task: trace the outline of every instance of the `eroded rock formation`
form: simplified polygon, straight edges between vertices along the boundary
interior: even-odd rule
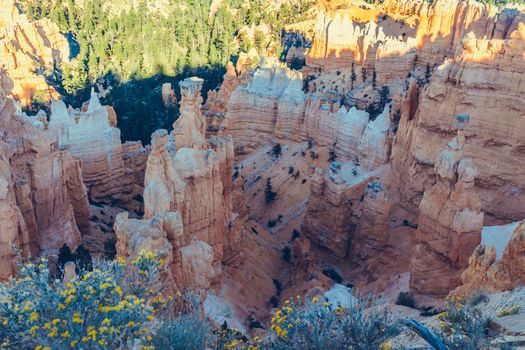
[[[43,101],[49,101],[59,96],[55,89],[48,85],[43,75],[35,72],[53,68],[53,64],[64,61],[68,62],[70,53],[68,41],[65,36],[61,34],[57,25],[48,19],[44,19],[37,21],[30,21],[26,15],[20,13],[13,0],[1,0],[0,5],[0,57],[14,84],[11,94],[21,102],[22,106],[28,106],[34,98]]]
[[[233,194],[232,178],[233,170],[233,144],[231,138],[212,137],[209,141],[205,140],[206,122],[200,111],[202,79],[190,78],[181,82],[181,116],[174,124],[174,130],[169,136],[166,130],[158,130],[152,136],[152,150],[147,162],[145,177],[144,202],[144,220],[128,219],[127,213],[119,214],[115,228],[117,234],[119,254],[124,256],[137,254],[141,244],[130,244],[125,242],[139,242],[143,239],[148,241],[155,240],[169,246],[172,262],[168,265],[174,277],[174,283],[180,288],[194,288],[205,291],[220,277],[221,265],[226,249],[232,250],[236,244],[234,231]],[[166,228],[166,217],[170,223]]]
[[[360,156],[365,160],[364,165],[369,171],[388,161],[389,147],[387,140],[390,128],[389,108],[385,108],[378,118],[371,121],[368,112],[358,110],[354,107],[341,106],[341,99],[332,99],[328,97],[315,95],[306,95],[303,90],[303,82],[301,74],[270,61],[255,72],[253,79],[247,86],[241,85],[232,93],[223,124],[224,133],[232,136],[235,140],[236,153],[246,154],[263,145],[282,140],[286,142],[298,142],[309,141],[320,146],[328,147],[336,153],[340,160],[350,160]]]
[[[444,58],[455,52],[462,44],[463,37],[468,33],[472,33],[477,37],[485,37],[489,39],[505,39],[509,33],[513,31],[523,16],[518,11],[498,11],[497,7],[459,0],[438,0],[431,3],[418,0],[387,0],[382,5],[365,10],[352,3],[340,8],[326,8],[318,15],[315,31],[315,39],[311,48],[307,54],[307,62],[310,67],[316,67],[326,70],[349,70],[353,62],[359,82],[371,78],[371,71],[375,70],[378,82],[382,83],[404,77],[417,66],[424,67],[427,63],[432,67],[437,64],[441,64]]]
[[[470,295],[479,290],[483,290],[492,292],[508,290],[521,286],[525,284],[525,226],[524,221],[503,226],[485,227],[482,233],[482,242],[476,249],[469,260],[469,265],[462,275],[462,284],[454,293],[461,295]]]
[[[112,107],[102,106],[96,93],[93,92],[86,111],[67,109],[65,103],[59,100],[51,102],[51,114],[49,129],[57,137],[59,148],[68,149],[70,154],[82,161],[82,175],[88,189],[90,201],[97,203],[118,204],[130,210],[142,211],[142,203],[136,197],[142,195],[143,174],[145,170],[146,151],[142,147],[140,142],[121,144],[120,131],[116,126],[116,115]],[[132,163],[128,167],[126,163]]]
[[[410,286],[414,291],[424,294],[446,295],[461,283],[460,278],[461,274],[468,264],[468,259],[481,240],[481,230],[483,226],[483,213],[481,209],[481,200],[476,190],[474,181],[477,175],[477,171],[474,166],[472,160],[463,156],[462,151],[465,140],[462,130],[458,130],[458,136],[448,143],[446,150],[441,152],[435,164],[436,182],[424,195],[419,207],[420,211],[416,236],[417,241],[412,257]]]
[[[44,129],[44,125],[38,119],[16,114],[15,104],[11,98],[7,97],[11,92],[13,84],[4,71],[0,71],[0,118],[2,127],[0,131],[0,199],[2,222],[0,230],[2,269],[2,279],[10,275],[13,271],[12,263],[13,259],[11,244],[17,245],[25,252],[35,256],[42,252],[55,255],[63,244],[67,244],[74,249],[81,241],[81,232],[89,230],[89,213],[86,189],[83,183],[80,161],[72,157],[67,150],[63,150],[57,147],[57,142]]]
[[[436,70],[428,86],[418,93],[415,86],[406,103],[406,112],[402,115],[398,133],[392,150],[394,171],[401,185],[401,191],[406,207],[417,207],[422,194],[432,180],[432,168],[440,145],[445,143],[454,129],[456,115],[469,114],[472,119],[464,135],[469,139],[463,150],[465,156],[472,159],[480,173],[478,188],[487,222],[493,224],[522,219],[524,214],[523,189],[525,180],[521,171],[523,143],[520,137],[524,123],[519,122],[523,117],[524,106],[521,97],[524,91],[523,81],[523,57],[525,28],[522,22],[513,26],[516,30],[510,32],[502,39],[477,39],[469,34],[463,41],[463,48],[453,59],[447,60]]]

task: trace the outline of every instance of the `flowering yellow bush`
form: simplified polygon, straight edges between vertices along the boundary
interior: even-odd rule
[[[506,316],[513,315],[517,314],[521,312],[521,308],[520,305],[514,304],[513,305],[506,307],[498,311],[497,315],[498,317],[502,317]]]
[[[20,265],[19,276],[0,286],[0,337],[3,341],[2,348],[59,349],[86,348],[99,349],[139,346],[145,349],[151,348],[153,337],[152,330],[158,326],[157,316],[167,304],[166,299],[152,288],[162,263],[155,252],[141,252],[130,265],[121,259],[111,262],[102,262],[91,271],[83,273],[76,279],[67,284],[60,281],[49,281],[50,277],[46,260],[42,259],[36,264],[30,262]]]
[[[289,350],[302,349],[342,349],[365,350],[374,349],[389,350],[393,347],[385,340],[397,334],[398,330],[397,323],[391,321],[386,309],[377,308],[373,310],[368,308],[374,305],[374,300],[369,298],[363,298],[349,307],[334,305],[325,300],[315,297],[308,301],[298,296],[285,301],[283,306],[276,310],[271,320],[271,333],[264,339],[258,337],[248,340],[242,337],[238,337],[226,344],[226,348],[233,349],[246,349],[250,350],[263,349]]]

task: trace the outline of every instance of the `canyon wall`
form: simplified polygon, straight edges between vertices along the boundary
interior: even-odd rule
[[[410,283],[411,289],[422,294],[433,294],[443,296],[461,284],[461,273],[467,266],[469,257],[481,240],[481,230],[483,226],[483,213],[481,209],[481,200],[477,193],[474,181],[478,174],[471,159],[464,157],[463,150],[465,139],[462,130],[458,130],[458,136],[448,143],[445,150],[440,153],[435,163],[436,183],[426,191],[419,206],[418,228],[416,232],[416,243],[412,257]]]
[[[418,91],[415,85],[407,97],[392,152],[392,163],[399,183],[404,205],[413,208],[417,207],[425,190],[433,181],[432,167],[441,145],[446,143],[455,127],[456,115],[469,115],[470,123],[465,132],[466,142],[463,151],[464,155],[472,159],[480,174],[477,186],[488,224],[522,219],[525,212],[523,197],[525,180],[522,170],[524,146],[521,137],[524,125],[522,121],[525,106],[521,97],[525,88],[523,75],[525,62],[523,58],[525,27],[521,22],[515,31],[509,32],[506,39],[477,39],[470,34],[462,41],[464,47],[453,59],[449,59],[437,68],[428,85]]]
[[[432,67],[441,64],[445,57],[451,57],[462,44],[463,37],[470,32],[479,38],[496,39],[505,39],[509,33],[513,31],[522,19],[518,11],[498,11],[497,7],[478,3],[473,1],[451,0],[438,0],[431,3],[418,0],[386,0],[382,5],[365,10],[355,5],[351,4],[335,9],[326,8],[318,15],[315,30],[315,40],[306,57],[308,66],[324,70],[349,70],[354,62],[358,81],[362,79],[362,68],[370,71],[375,69],[379,83],[389,82],[394,78],[403,78],[417,66],[424,67],[427,63]]]
[[[389,110],[388,105],[375,120],[371,120],[367,112],[358,110],[354,107],[341,106],[343,101],[316,94],[308,95],[303,92],[303,82],[301,73],[285,68],[274,62],[267,62],[255,72],[253,78],[247,86],[239,86],[231,95],[222,127],[223,133],[234,137],[236,154],[248,154],[259,146],[281,142],[301,142],[308,141],[316,145],[332,149],[339,159],[343,161],[358,158],[363,159],[362,166],[370,171],[387,162],[389,154],[389,145],[387,141],[390,129]]]
[[[81,241],[81,231],[87,232],[89,228],[89,212],[86,189],[83,183],[80,161],[72,157],[67,150],[59,149],[56,140],[44,130],[44,125],[40,120],[17,114],[14,102],[8,97],[14,84],[2,70],[0,76],[1,87],[0,92],[0,118],[2,127],[0,131],[0,167],[1,171],[0,182],[0,199],[2,222],[0,230],[2,271],[0,278],[4,279],[13,273],[13,255],[11,244],[17,245],[26,253],[30,253],[35,256],[42,252],[46,254],[56,254],[63,244],[67,244],[74,249]]]
[[[524,219],[521,133],[523,112],[523,41],[524,15],[516,10],[498,8],[469,1],[439,0],[434,2],[390,0],[378,7],[358,8],[350,4],[337,8],[327,7],[318,17],[314,41],[307,53],[307,65],[301,72],[289,70],[265,59],[250,79],[229,92],[229,103],[221,105],[223,123],[216,128],[233,137],[237,155],[248,157],[263,146],[306,142],[330,150],[340,163],[330,162],[313,172],[308,203],[301,230],[313,243],[341,259],[349,259],[374,271],[373,260],[396,248],[392,241],[393,233],[406,232],[400,239],[415,243],[412,257],[410,287],[415,293],[442,296],[462,283],[461,274],[468,265],[468,259],[479,243],[482,224],[502,223]],[[382,191],[367,190],[369,183],[385,183],[389,185]],[[457,132],[458,120],[462,130],[454,142],[448,142]],[[458,148],[440,153],[446,144]],[[370,112],[373,105],[386,107],[382,110]],[[402,222],[405,228],[398,227],[393,221]]]
[[[50,20],[46,19],[31,22],[26,15],[20,13],[13,0],[0,0],[0,58],[14,83],[12,94],[24,107],[29,105],[33,99],[42,102],[46,102],[56,99],[59,95],[54,88],[48,85],[43,74],[46,69],[53,69],[54,63],[69,62],[70,55],[69,44],[66,37],[60,33],[58,26]]]

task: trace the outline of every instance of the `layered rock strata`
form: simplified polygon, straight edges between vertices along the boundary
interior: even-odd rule
[[[463,156],[462,151],[465,140],[462,130],[458,130],[458,136],[448,143],[446,149],[440,153],[435,165],[436,183],[424,195],[419,207],[420,210],[416,235],[417,242],[413,252],[411,264],[410,286],[415,292],[430,295],[446,295],[452,290],[461,284],[461,274],[468,265],[468,259],[481,240],[481,232],[484,217],[481,207],[481,200],[476,190],[474,183],[477,173],[472,160]],[[462,119],[458,117],[458,122],[463,123]]]
[[[429,84],[418,92],[415,86],[408,93],[392,152],[394,172],[400,184],[403,205],[415,211],[425,189],[431,184],[433,176],[432,168],[441,144],[446,142],[454,131],[455,117],[459,115],[470,115],[471,121],[464,135],[469,139],[463,150],[465,156],[471,158],[481,174],[477,183],[488,225],[521,220],[525,211],[523,198],[525,179],[522,171],[524,146],[521,136],[524,131],[523,115],[525,108],[522,97],[525,88],[523,84],[525,63],[523,59],[525,28],[522,22],[512,26],[517,29],[505,35],[505,40],[495,39],[491,40],[477,39],[469,34],[462,42],[462,50],[452,59],[447,60],[437,68]]]
[[[57,148],[57,142],[44,129],[43,123],[38,120],[15,114],[16,110],[13,100],[7,97],[11,92],[13,84],[3,70],[0,74],[0,118],[2,127],[0,131],[0,201],[2,221],[0,228],[0,244],[2,271],[0,278],[4,279],[13,273],[13,254],[11,244],[17,245],[25,252],[35,256],[42,252],[55,255],[63,244],[67,244],[73,249],[81,242],[81,232],[89,230],[89,211],[86,188],[83,183],[80,161],[72,157],[68,151]]]
[[[326,70],[349,70],[354,62],[354,69],[359,81],[370,79],[372,69],[377,73],[377,82],[384,83],[396,78],[403,78],[417,66],[424,67],[428,63],[431,67],[442,62],[445,57],[454,55],[457,48],[462,46],[462,38],[471,31],[475,36],[490,39],[505,39],[523,18],[519,11],[498,11],[497,7],[470,1],[456,0],[439,0],[432,2],[416,0],[387,0],[382,5],[364,10],[352,4],[338,8],[325,7],[317,18],[313,44],[307,55],[307,62],[310,67]]]
[[[24,107],[29,105],[32,100],[49,101],[59,96],[55,89],[48,85],[43,74],[44,69],[52,69],[55,63],[68,62],[70,54],[69,45],[66,37],[61,34],[57,25],[48,19],[44,19],[36,21],[30,21],[26,15],[20,13],[13,0],[1,0],[0,5],[0,57],[14,83],[12,94]]]
[[[484,228],[482,234],[482,242],[476,249],[469,260],[469,265],[462,275],[462,284],[454,293],[461,295],[473,295],[476,291],[483,290],[492,292],[508,290],[521,286],[525,284],[525,224],[523,221],[503,226],[489,227]]]
[[[227,249],[231,254],[237,244],[234,233],[233,192],[232,180],[234,156],[232,138],[211,137],[207,142],[204,137],[206,126],[205,120],[200,111],[201,104],[200,89],[203,81],[194,77],[181,81],[181,117],[174,124],[174,130],[169,136],[166,130],[158,130],[152,136],[152,150],[148,158],[145,176],[144,203],[144,220],[129,219],[126,213],[118,215],[115,229],[119,243],[117,244],[119,254],[124,256],[137,254],[141,244],[130,244],[125,242],[139,242],[144,239],[162,242],[162,246],[167,246],[172,258],[168,266],[177,288],[191,288],[206,291],[220,277],[221,267]]]
[[[306,213],[302,225],[301,230],[310,241],[316,245],[328,250],[332,254],[339,258],[347,258],[350,251],[351,245],[356,243],[355,238],[357,219],[360,215],[362,206],[362,199],[370,182],[376,179],[381,170],[374,172],[364,172],[360,170],[352,163],[333,163],[326,173],[321,169],[317,169],[311,179],[310,196]]]
[[[308,95],[303,92],[303,83],[301,74],[271,62],[256,71],[252,81],[246,86],[239,86],[231,95],[224,121],[222,125],[225,134],[230,135],[235,139],[235,148],[237,154],[246,154],[263,145],[281,141],[286,142],[303,142],[308,140],[314,144],[330,148],[342,161],[358,158],[363,159],[363,164],[368,170],[372,170],[388,161],[389,147],[390,115],[388,105],[377,119],[371,121],[368,113],[352,107],[341,106],[341,100],[332,100],[326,97],[315,95]]]
[[[131,210],[141,211],[143,202],[138,198],[142,195],[143,187],[143,174],[145,170],[145,160],[148,152],[138,143],[121,144],[120,131],[116,126],[116,115],[112,107],[104,106],[100,104],[97,94],[93,92],[91,98],[84,111],[80,110],[67,109],[65,103],[59,100],[51,102],[51,116],[49,126],[49,130],[57,137],[60,148],[69,150],[70,154],[82,161],[82,175],[88,189],[90,201],[97,203],[116,204]]]

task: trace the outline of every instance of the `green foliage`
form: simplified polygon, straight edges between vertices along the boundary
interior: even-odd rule
[[[399,334],[402,320],[396,320],[385,305],[370,297],[351,299],[347,305],[337,305],[315,298],[305,301],[299,296],[286,300],[273,316],[269,333],[264,338],[254,337],[250,340],[237,331],[228,329],[226,322],[221,329],[215,329],[204,319],[200,298],[192,293],[168,295],[159,278],[164,262],[157,252],[141,251],[133,260],[95,261],[92,271],[85,271],[76,278],[67,281],[53,280],[47,267],[48,262],[44,259],[34,261],[24,260],[20,263],[18,276],[0,285],[0,348],[5,349],[35,349],[40,350],[81,348],[86,349],[218,349],[268,349],[281,350],[304,349],[349,349],[353,350],[392,349],[389,340]],[[470,350],[486,348],[490,345],[487,333],[488,321],[477,308],[467,305],[459,298],[453,298],[444,312],[438,315],[441,329],[434,334],[426,329],[430,338],[443,342],[448,350]],[[282,286],[278,280],[273,280],[276,292],[269,302],[274,307],[278,307]],[[291,250],[284,248],[283,259],[289,261]]]
[[[409,292],[400,292],[397,299],[396,304],[399,305],[408,306],[406,307],[414,308],[416,307],[416,303],[414,298],[412,294]]]
[[[244,26],[264,23],[270,25],[271,33],[266,35],[256,29],[254,43],[241,31],[239,35],[240,51],[248,51],[253,45],[261,51],[273,42],[274,47],[280,47],[281,32],[284,26],[302,17],[303,11],[313,4],[313,0],[304,0],[292,5],[285,3],[279,11],[269,8],[265,2],[232,0],[223,1],[213,16],[209,17],[211,1],[192,0],[170,1],[163,14],[149,7],[150,1],[143,0],[137,5],[118,12],[114,11],[108,0],[88,0],[82,3],[71,0],[20,0],[20,7],[32,19],[50,18],[78,45],[78,49],[72,50],[74,59],[71,64],[63,63],[47,75],[47,79],[63,96],[67,103],[78,106],[89,97],[90,90],[101,77],[114,88],[103,103],[112,104],[118,114],[123,140],[139,140],[148,144],[151,133],[158,128],[169,128],[178,114],[178,109],[167,109],[162,105],[156,89],[165,82],[174,82],[192,75],[198,75],[205,78],[204,95],[219,84],[225,71],[225,64],[239,52],[234,38],[237,31]]]
[[[279,158],[281,156],[282,152],[282,146],[278,143],[273,146],[271,153],[274,158]]]
[[[151,299],[153,295],[147,293],[158,276],[158,267],[155,254],[142,254],[140,260],[150,261],[151,265],[144,264],[137,268],[136,263],[126,264],[123,260],[97,265],[93,272],[87,272],[80,278],[68,283],[55,282],[49,284],[49,273],[46,259],[34,264],[28,262],[20,266],[19,276],[0,286],[0,317],[2,324],[0,328],[0,338],[8,342],[7,348],[16,349],[46,347],[54,349],[66,349],[82,344],[93,349],[125,347],[131,346],[139,340],[148,345],[155,316],[155,307]]]
[[[513,305],[506,307],[498,311],[497,315],[498,317],[502,317],[506,316],[513,315],[517,314],[521,312],[521,308],[520,305],[514,304]]]
[[[384,348],[385,341],[399,332],[399,327],[392,319],[386,308],[376,305],[374,300],[370,298],[363,298],[353,303],[348,307],[338,307],[314,298],[310,301],[303,302],[298,298],[287,300],[284,306],[276,312],[272,320],[271,328],[274,333],[267,345],[266,349],[286,350],[290,349],[341,349],[364,350]]]
[[[273,191],[272,183],[271,182],[271,178],[268,177],[266,180],[265,189],[264,191],[265,195],[265,200],[266,204],[272,203],[277,197],[277,193]]]
[[[483,316],[479,308],[473,307],[465,304],[462,298],[453,297],[448,302],[448,307],[441,313],[437,316],[440,321],[440,336],[449,350],[472,350],[484,348],[488,345],[487,332],[489,320]]]
[[[34,263],[27,260],[20,264],[18,276],[0,286],[0,336],[2,349],[20,349],[57,350],[77,348],[92,349],[194,349],[219,348],[225,339],[218,337],[201,314],[200,298],[191,293],[164,296],[160,291],[159,274],[163,261],[157,253],[142,251],[134,260],[126,262],[121,257],[114,261],[97,261],[92,272],[87,272],[80,277],[69,282],[51,281],[46,259],[41,259]]]

